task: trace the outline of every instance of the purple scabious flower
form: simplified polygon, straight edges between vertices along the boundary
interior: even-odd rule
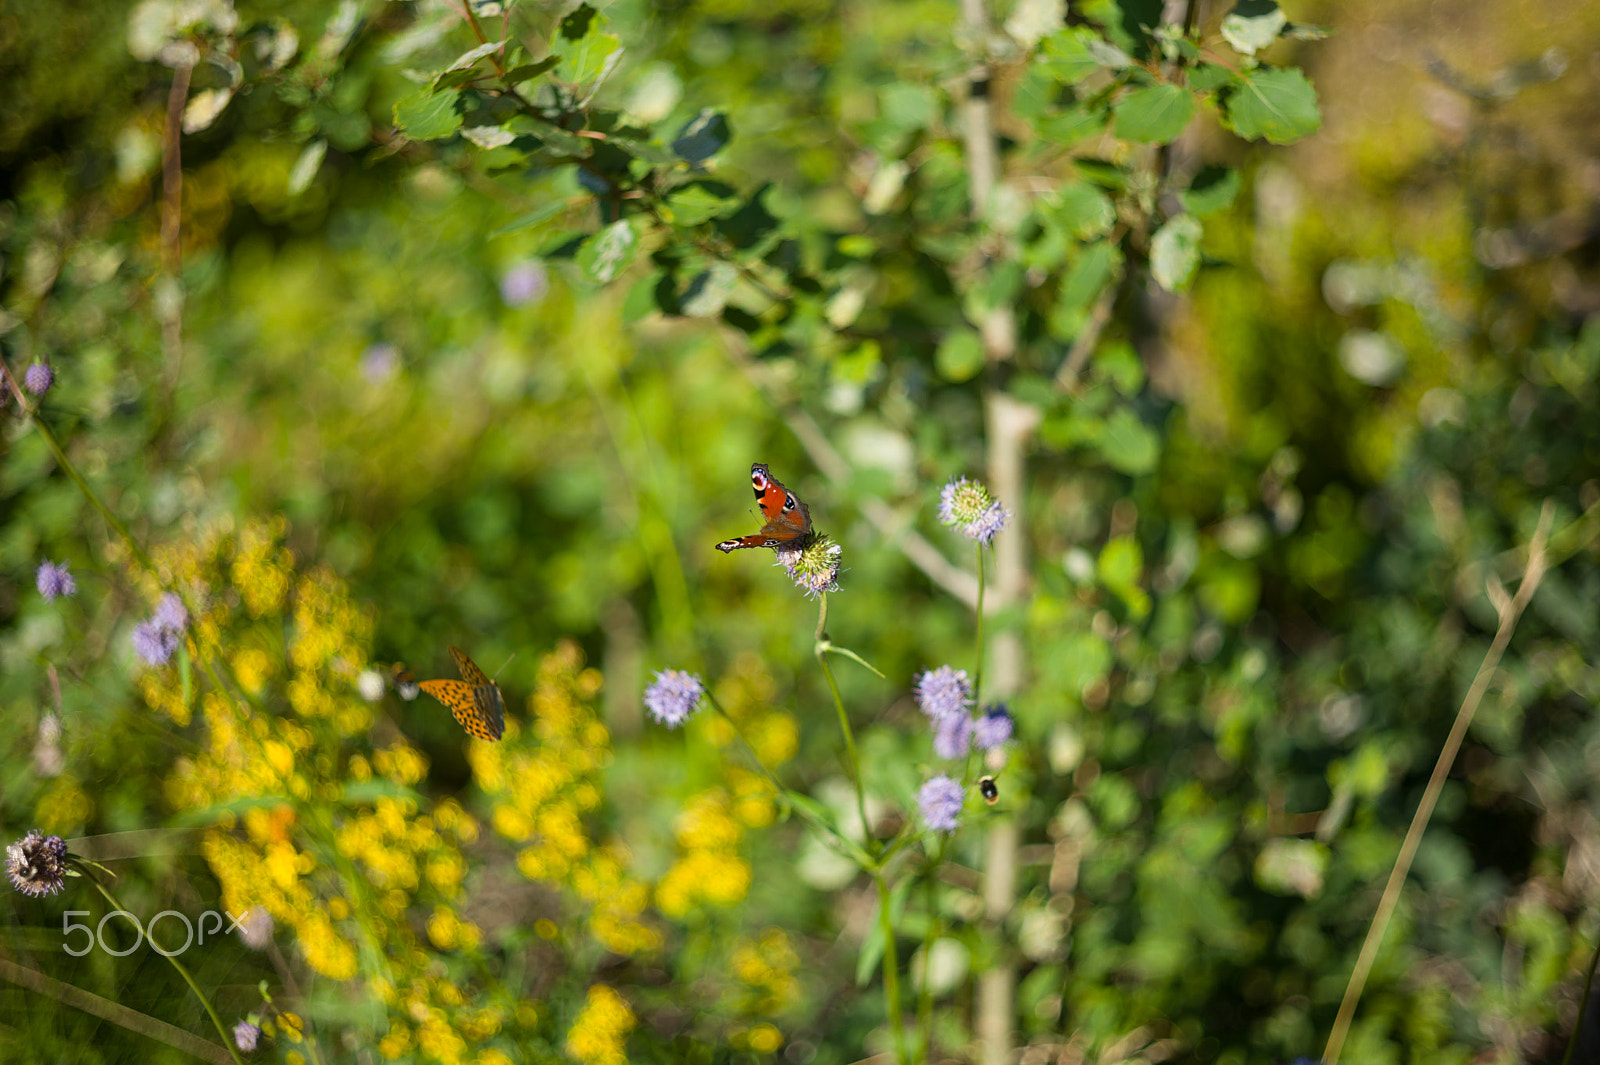
[[[990,705],[974,725],[974,742],[980,750],[988,751],[1004,745],[1011,737],[1014,731],[1014,720],[1004,703]]]
[[[399,353],[395,345],[385,342],[379,342],[368,346],[360,357],[360,369],[367,381],[373,384],[380,384],[393,377],[399,366]]]
[[[55,893],[62,889],[67,871],[67,847],[59,836],[46,836],[34,828],[19,841],[7,847],[7,873],[16,890],[35,898]]]
[[[146,663],[152,666],[163,666],[176,651],[178,646],[178,632],[160,625],[154,618],[136,624],[132,634],[132,642],[135,650]]]
[[[947,664],[936,669],[923,672],[916,682],[916,697],[920,707],[925,714],[936,721],[945,716],[964,712],[971,699],[971,687],[966,671],[954,669]]]
[[[918,800],[922,815],[929,828],[940,831],[954,831],[958,824],[965,797],[963,787],[951,777],[941,775],[931,778],[919,789]]]
[[[803,548],[786,550],[781,547],[775,551],[777,565],[782,565],[795,585],[813,599],[822,594],[839,590],[838,578],[842,547],[823,536],[815,536]]]
[[[704,686],[699,677],[686,671],[669,669],[655,672],[656,681],[646,688],[643,697],[644,704],[654,719],[669,728],[676,728],[685,721],[696,711],[705,692]]]
[[[502,276],[500,282],[500,293],[506,306],[519,307],[538,301],[549,291],[548,273],[540,262],[530,260],[513,265]]]
[[[933,750],[939,757],[952,760],[965,757],[970,749],[974,731],[974,724],[970,716],[964,712],[942,715],[935,720],[935,731],[933,743]]]
[[[238,1048],[243,1051],[250,1052],[255,1050],[262,1030],[256,1025],[247,1020],[243,1020],[238,1023],[233,1031],[233,1037]]]
[[[161,627],[180,632],[188,625],[188,614],[182,600],[176,593],[168,592],[160,600],[154,613],[152,620]]]
[[[962,477],[951,481],[942,488],[938,516],[942,524],[956,526],[964,537],[987,545],[1004,527],[1012,514],[1000,503],[992,499],[986,487],[980,483]]]
[[[31,392],[37,396],[42,396],[50,389],[54,381],[54,373],[49,365],[42,363],[34,363],[27,368],[24,375],[24,385]]]
[[[151,666],[164,665],[177,650],[181,636],[188,623],[188,613],[180,597],[175,593],[168,592],[162,597],[151,618],[136,625],[132,634],[132,642],[137,653]]]
[[[70,596],[76,594],[76,585],[66,563],[56,564],[47,560],[39,564],[36,575],[36,585],[39,593],[49,603],[59,596]]]

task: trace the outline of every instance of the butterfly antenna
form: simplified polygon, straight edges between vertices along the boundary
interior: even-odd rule
[[[498,671],[494,674],[492,679],[497,678],[500,672],[503,672],[516,657],[516,653],[514,651],[508,658],[505,663],[504,662]]]

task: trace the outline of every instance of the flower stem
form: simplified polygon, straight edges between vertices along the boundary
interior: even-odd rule
[[[983,545],[979,543],[975,545],[976,555],[977,587],[975,639],[975,657],[973,691],[974,706],[981,705],[980,698],[984,658],[984,616],[985,572],[983,556]]]
[[[773,789],[778,799],[786,808],[790,806],[787,797],[787,791],[774,775],[764,764],[744,735],[738,724],[707,690],[704,696],[713,709],[732,729],[736,738],[747,753],[751,761]]]
[[[885,1007],[895,1048],[896,1061],[903,1065],[908,1065],[910,1060],[902,1016],[898,966],[898,954],[895,940],[893,915],[891,911],[891,898],[887,880],[881,870],[872,874],[878,893],[880,926],[884,940],[883,961]]]
[[[244,1065],[229,1034],[209,1000],[185,966],[177,959],[176,954],[168,954],[164,951],[158,951],[171,963],[199,1000],[219,1033],[223,1044],[237,1065]],[[93,876],[86,876],[113,908],[119,912],[124,909],[104,885]],[[147,930],[145,934],[151,941],[154,948],[153,938]]]
[[[866,811],[859,756],[846,710],[835,679],[826,657],[826,641],[818,639],[815,653],[832,694],[845,744],[850,773],[855,787],[858,813],[860,817],[863,845],[870,854],[875,851]]]

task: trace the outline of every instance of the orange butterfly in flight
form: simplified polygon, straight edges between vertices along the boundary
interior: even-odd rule
[[[504,708],[502,696],[496,683],[482,672],[460,649],[450,645],[448,649],[464,680],[437,679],[420,682],[420,688],[449,708],[457,721],[472,736],[491,741],[500,740],[504,730]]]

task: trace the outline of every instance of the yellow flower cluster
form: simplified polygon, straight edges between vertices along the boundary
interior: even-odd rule
[[[745,827],[735,818],[729,794],[723,788],[714,788],[693,797],[676,820],[675,833],[680,851],[679,858],[656,885],[657,905],[664,914],[682,918],[697,904],[729,906],[741,901],[747,894],[750,882],[750,868],[737,851]]]
[[[628,1034],[636,1024],[635,1016],[625,1000],[614,990],[604,985],[594,985],[589,990],[586,1003],[567,1035],[566,1048],[568,1054],[584,1065],[626,1065],[625,1045]]]
[[[312,970],[336,980],[364,979],[389,1011],[384,1055],[462,1065],[506,1022],[500,1008],[470,1005],[453,982],[442,978],[440,951],[473,951],[481,936],[456,910],[467,869],[460,845],[477,837],[477,825],[458,804],[431,804],[413,789],[427,777],[427,759],[403,740],[376,749],[371,742],[372,705],[359,697],[353,681],[366,664],[373,621],[326,567],[297,574],[279,523],[250,525],[236,534],[227,525],[155,557],[160,587],[179,589],[191,611],[188,648],[195,670],[146,670],[139,683],[149,705],[181,727],[194,715],[202,726],[198,753],[178,760],[165,785],[168,798],[178,810],[230,808],[204,836],[202,845],[230,913],[261,905],[285,929]]]
[[[747,829],[765,827],[776,818],[777,809],[771,787],[763,777],[738,763],[744,753],[731,754],[723,771],[725,786],[709,789],[690,797],[674,826],[680,854],[656,886],[656,904],[667,916],[682,917],[697,905],[730,906],[744,900],[750,886],[750,867],[738,851]],[[717,698],[734,723],[708,715],[703,718],[714,742],[725,748],[742,736],[761,763],[771,770],[795,756],[798,748],[798,729],[791,715],[771,705],[777,688],[757,655],[740,655],[718,685]]]
[[[530,700],[532,719],[526,734],[510,723],[500,744],[469,744],[468,757],[478,783],[492,800],[491,822],[497,834],[520,845],[516,866],[530,880],[569,885],[588,906],[588,931],[607,949],[623,955],[659,948],[661,935],[641,917],[649,901],[648,887],[628,874],[629,857],[623,846],[614,842],[598,845],[591,838],[583,817],[601,803],[598,774],[610,755],[609,734],[592,707],[600,688],[600,673],[584,667],[578,646],[566,640],[540,661],[535,691]]]
[[[735,976],[751,990],[748,1012],[769,1015],[779,1014],[794,1004],[798,996],[798,984],[794,974],[799,964],[799,958],[782,929],[768,928],[755,940],[743,940],[734,947],[730,965]]]

